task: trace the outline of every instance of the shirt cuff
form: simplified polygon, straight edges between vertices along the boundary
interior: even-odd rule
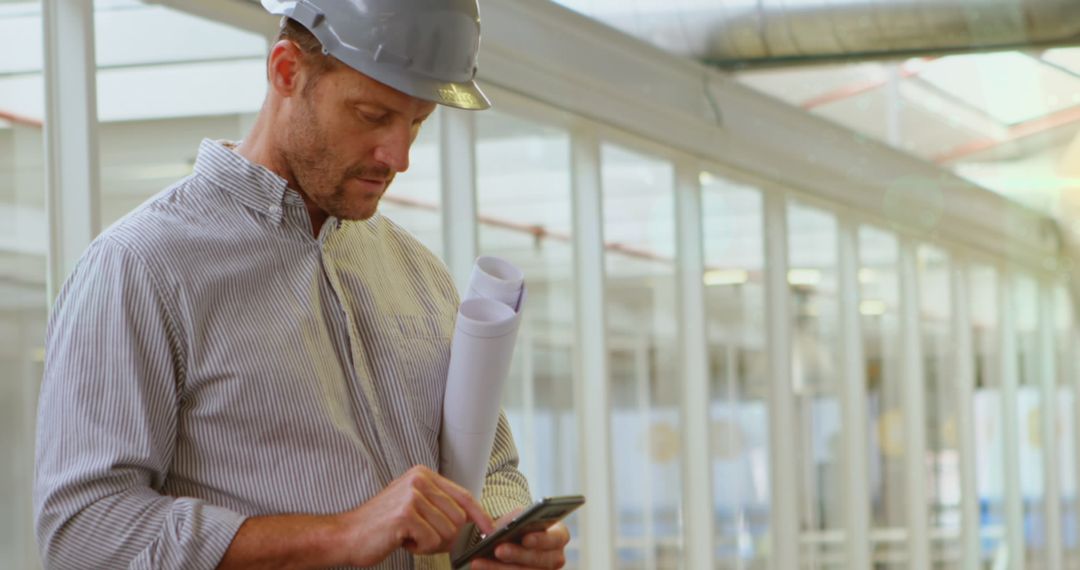
[[[130,564],[131,570],[214,569],[219,565],[240,527],[247,517],[229,509],[209,504],[201,500],[190,498],[177,498],[171,504],[161,535],[138,555]]]
[[[201,503],[199,507],[203,516],[195,518],[205,527],[199,533],[205,540],[203,547],[196,550],[198,567],[202,567],[202,560],[208,562],[207,568],[216,568],[226,553],[242,524],[246,521],[248,517],[226,508],[205,503]]]

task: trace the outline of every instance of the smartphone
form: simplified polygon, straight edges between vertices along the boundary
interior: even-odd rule
[[[482,540],[453,559],[452,566],[456,569],[476,558],[491,558],[497,546],[505,542],[518,542],[527,534],[544,531],[582,505],[586,501],[580,494],[571,496],[549,497],[537,502],[519,514],[506,525],[494,531]]]

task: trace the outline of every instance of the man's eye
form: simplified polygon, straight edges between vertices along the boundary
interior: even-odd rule
[[[386,114],[378,114],[365,112],[361,111],[360,114],[361,118],[368,122],[377,124],[384,122],[386,118]]]

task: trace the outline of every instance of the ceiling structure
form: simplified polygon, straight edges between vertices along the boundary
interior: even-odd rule
[[[696,57],[728,61],[728,72],[741,83],[852,129],[852,137],[883,141],[904,152],[938,164],[1017,201],[1067,220],[1080,220],[1080,47],[1058,47],[938,56],[928,54],[885,60],[837,60],[871,51],[865,42],[803,44],[804,53],[770,59],[746,50],[742,69],[733,71],[731,55],[723,56],[721,51],[701,52]],[[103,124],[164,117],[251,114],[260,104],[266,39],[159,6],[160,0],[97,0],[99,83],[99,111]],[[734,0],[558,0],[562,4],[601,19],[673,51],[680,51],[672,22],[708,20],[707,8],[722,16],[731,14]],[[39,129],[41,113],[40,53],[24,50],[0,63],[0,126],[10,123]],[[0,28],[13,45],[40,45],[37,2],[0,0]],[[1028,35],[1048,44],[1075,32],[1067,25],[1048,25],[1034,30],[985,25],[997,35],[993,45],[1018,44]],[[187,96],[192,90],[212,90],[215,83],[242,75],[249,80],[234,82],[252,89],[233,89],[212,99],[213,109],[207,108],[207,99]],[[849,8],[847,0],[786,0],[786,6]],[[187,165],[162,162],[155,171],[174,175]],[[1078,6],[1070,0],[1044,0],[1045,7]],[[950,0],[957,5],[974,2],[993,7],[998,0]],[[857,15],[832,20],[854,26],[862,20]],[[189,37],[213,37],[212,41],[190,44]],[[753,6],[768,7],[774,0],[753,0]],[[911,0],[895,0],[899,6],[909,6]],[[250,8],[251,4],[238,1],[231,5]],[[189,3],[184,8],[194,10],[202,3]],[[971,39],[971,29],[956,36]],[[211,45],[214,51],[190,53]],[[1023,21],[1044,21],[1046,17],[1030,17]],[[779,52],[784,46],[780,42],[769,49]],[[146,85],[160,86],[151,95]],[[970,10],[958,19],[972,18]],[[852,53],[836,53],[839,46]],[[948,23],[948,13],[937,17]],[[907,52],[916,50],[909,40]],[[764,11],[757,21],[767,21]],[[175,89],[181,83],[190,90]]]
[[[857,136],[877,140],[950,170],[982,186],[1074,225],[1080,217],[1080,48],[1057,44],[1080,43],[1080,3],[1069,0],[965,0],[929,3],[904,0],[868,3],[844,0],[554,0],[672,52],[717,64],[745,85],[851,129]],[[237,64],[255,78],[264,47],[261,40],[232,34],[206,58],[220,73],[235,77]],[[9,100],[21,90],[12,85],[0,106],[0,123],[35,124],[44,110],[28,103],[41,100],[39,87],[27,84],[23,97]],[[113,53],[110,42],[99,42],[98,58],[104,68],[118,70],[101,79],[100,88],[110,90],[132,64],[130,51]],[[166,11],[130,10],[140,4],[129,0],[99,0],[100,25]],[[6,32],[36,44],[36,26],[18,26],[19,10],[29,10],[33,3],[0,0],[5,9]],[[0,64],[0,76],[29,77],[40,65],[40,53]],[[102,120],[131,119],[160,98],[146,98],[138,105],[102,109]],[[258,93],[234,93],[218,112],[246,111]],[[1025,48],[966,54],[940,55],[966,46]],[[176,55],[156,48],[158,61],[171,61]],[[128,30],[160,30],[161,26],[123,26]],[[172,14],[173,21],[186,24],[197,20]],[[169,111],[174,114],[183,102],[169,101]],[[170,73],[184,73],[183,66],[172,66]],[[147,38],[146,46],[162,40]],[[124,98],[103,96],[105,102]]]
[[[1056,48],[1035,52],[909,58],[886,63],[836,63],[794,67],[761,67],[732,72],[744,84],[852,128],[852,136],[893,141],[897,148],[956,169],[984,164],[1000,169],[1015,157],[1035,156],[1064,153],[1078,129],[1080,49]],[[104,226],[189,171],[199,139],[242,137],[262,99],[266,44],[263,36],[198,17],[174,9],[158,0],[96,0],[99,116],[103,186],[102,222]],[[28,189],[44,186],[24,173],[44,171],[30,160],[2,148],[42,149],[40,142],[16,138],[40,135],[42,108],[41,53],[12,49],[0,65],[0,157],[11,157],[11,165],[0,160],[0,179],[17,179]],[[761,286],[761,197],[751,188],[738,200],[731,199],[731,182],[704,172],[702,185],[725,189],[726,202],[705,206],[711,242],[729,244],[710,261],[709,285]],[[521,179],[541,181],[541,174],[566,178],[566,166],[554,168],[551,156],[564,156],[568,142],[496,114],[484,114],[478,123],[481,161],[492,150],[506,153],[481,163],[481,187],[499,171],[538,171]],[[504,247],[533,248],[540,237],[556,243],[569,235],[569,209],[540,209],[538,199],[520,200],[521,183],[490,185],[494,188],[515,188],[515,197],[485,194],[481,238]],[[397,182],[388,207],[435,250],[441,250],[436,171],[425,172],[421,165],[437,166],[436,156],[413,160],[414,168]],[[605,220],[616,271],[636,276],[670,272],[674,229],[664,224],[661,239],[642,234],[632,218]],[[44,275],[44,236],[25,237],[20,233],[9,241],[37,244],[40,250],[2,258],[0,281],[43,304],[40,280]],[[41,45],[39,2],[0,0],[0,37],[11,45]],[[604,155],[613,173],[626,168],[634,180],[671,180],[671,174],[641,156],[615,150]],[[20,211],[21,226],[0,223],[0,227],[42,231],[43,204],[38,192],[22,192],[38,219]],[[797,223],[797,243],[815,243],[836,231],[827,223]],[[568,268],[569,248],[548,247],[536,255],[536,263]],[[830,280],[829,273],[801,267],[789,274],[792,284],[813,285]],[[621,211],[635,212],[654,192],[622,197]],[[738,311],[746,298],[711,300],[711,310]],[[1034,70],[1036,90],[1018,91],[1016,75]],[[994,91],[990,78],[1005,65],[1005,92]],[[876,249],[863,243],[863,256],[896,249],[887,243]],[[436,135],[428,146],[419,140],[414,152],[436,153]],[[864,314],[881,314],[890,308],[879,300],[880,307],[862,307]],[[619,299],[623,307],[651,306],[631,297]],[[829,260],[802,259],[807,267],[829,266]],[[657,216],[671,221],[671,206],[654,209]],[[523,158],[545,156],[541,169]],[[1056,178],[1044,184],[1048,194],[1057,191]],[[554,219],[535,219],[540,210],[555,215]],[[224,93],[217,86],[227,83],[234,86]],[[1057,98],[1043,97],[1051,87]]]
[[[950,170],[986,188],[1080,228],[1080,46],[1080,21],[1080,3],[1063,0],[956,0],[931,4],[906,0],[870,3],[839,0],[554,0],[559,3],[672,52],[717,65],[748,87],[851,129],[858,136],[877,140]]]

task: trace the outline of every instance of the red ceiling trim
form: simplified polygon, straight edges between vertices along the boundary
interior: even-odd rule
[[[1046,132],[1075,123],[1080,122],[1080,104],[1042,117],[1012,126],[1004,137],[1000,138],[989,137],[969,142],[933,157],[933,161],[940,164],[946,163],[1028,137]]]
[[[804,101],[799,105],[806,110],[810,110],[853,97],[884,87],[888,84],[889,78],[884,79],[874,79],[856,82],[846,85]],[[914,65],[907,63],[903,64],[900,69],[900,77],[904,79],[916,76],[923,70],[923,65],[934,58],[923,58]]]
[[[7,121],[11,123],[34,128],[42,128],[44,124],[42,120],[21,115],[0,109],[0,119]]]

